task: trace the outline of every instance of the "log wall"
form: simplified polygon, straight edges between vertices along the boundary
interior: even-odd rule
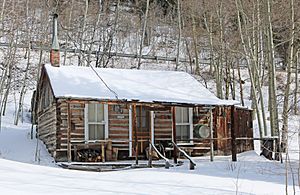
[[[37,110],[33,111],[38,113],[35,116],[37,120],[37,133],[39,138],[43,141],[51,155],[55,157],[56,155],[56,145],[57,137],[56,139],[57,127],[57,115],[56,102],[50,85],[49,80],[45,75],[46,74],[41,74],[43,75],[40,80],[38,87],[37,102]]]
[[[75,101],[70,103],[70,109],[71,117],[70,115],[71,123],[71,130],[70,134],[71,140],[70,140],[72,144],[74,144],[85,141],[84,140],[84,110],[85,106],[84,102],[81,102]],[[57,151],[61,152],[62,153],[66,153],[67,149],[67,145],[68,119],[68,111],[67,102],[64,100],[58,100],[57,107],[57,112],[58,114],[57,119],[59,124],[57,130]]]
[[[171,107],[170,109],[163,111],[154,111],[154,139],[156,143],[160,141],[167,140],[171,140],[172,138],[172,120]]]
[[[52,105],[45,109],[39,112],[38,119],[38,128],[37,126],[38,132],[38,137],[43,141],[51,155],[55,157],[56,155],[56,132],[57,128],[56,117],[56,105],[54,102]]]
[[[62,159],[66,157],[67,151],[68,113],[67,100],[59,99],[46,109],[39,113],[38,122],[38,127],[40,130],[40,139],[43,140],[51,154],[58,159]],[[129,105],[124,103],[117,106],[113,105],[108,105],[108,122],[109,132],[108,139],[114,140],[112,143],[112,147],[122,150],[128,150],[129,146],[128,139],[129,141]],[[74,100],[70,102],[71,136],[71,144],[83,143],[85,139],[85,118],[84,114],[85,104],[89,101],[82,101]],[[154,110],[154,119],[155,143],[166,140],[172,140],[172,118],[171,109],[167,109],[163,110]],[[218,107],[214,109],[214,138],[230,138],[230,109]],[[236,137],[252,137],[252,124],[251,111],[243,109],[237,109],[235,116],[236,122],[235,120]],[[200,107],[193,108],[193,126],[200,124],[209,124],[209,112],[207,109]],[[223,154],[229,154],[231,150],[230,145],[230,140],[219,140],[215,142],[215,149]],[[253,149],[253,142],[238,141],[238,152],[240,152]],[[209,140],[205,141],[194,141],[194,146],[200,148],[209,147]],[[96,104],[101,102],[92,102]]]
[[[124,141],[125,140],[129,140],[129,109],[127,105],[125,104],[120,104],[118,105],[109,105],[108,108],[108,114],[109,124],[108,122],[109,128],[109,139],[114,140],[123,140],[123,141],[117,142],[116,141],[112,142],[112,147],[118,148],[124,150],[128,150],[129,146],[128,142],[124,142]]]

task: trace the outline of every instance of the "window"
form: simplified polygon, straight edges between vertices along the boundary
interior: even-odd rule
[[[193,126],[192,115],[193,113],[191,108],[183,107],[176,107],[176,139],[180,141],[185,141],[185,142],[192,138],[192,132]]]
[[[140,131],[144,131],[148,132],[149,130],[149,113],[146,108],[141,106],[137,106],[136,112],[137,124],[137,129]]]
[[[85,123],[85,139],[88,140],[104,140],[106,137],[106,132],[105,134],[107,127],[107,119],[106,115],[107,111],[107,105],[101,104],[88,104],[86,105],[85,118],[86,122]]]

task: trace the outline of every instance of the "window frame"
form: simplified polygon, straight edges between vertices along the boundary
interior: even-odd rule
[[[103,125],[104,127],[104,139],[106,140],[108,137],[108,106],[107,104],[99,103],[89,103],[89,104],[85,104],[84,115],[85,122],[84,129],[85,141],[88,142],[94,142],[99,140],[97,140],[89,139],[89,125]],[[88,105],[90,104],[94,104],[96,106],[98,104],[103,104],[104,120],[100,122],[89,122],[88,119],[89,110],[88,109]],[[95,116],[97,119],[97,109],[95,109],[96,111]]]
[[[181,141],[180,142],[184,144],[185,143],[189,144],[193,144],[193,139],[192,141],[193,137],[193,108],[189,107],[188,108],[188,122],[183,122],[185,123],[177,122],[176,120],[176,116],[175,119],[175,123],[176,127],[179,126],[189,126],[189,137],[190,141],[189,142]],[[183,107],[177,106],[175,108],[175,115],[177,115],[176,110],[178,108],[182,109],[187,107]],[[177,141],[177,131],[176,134],[176,138],[175,138]]]

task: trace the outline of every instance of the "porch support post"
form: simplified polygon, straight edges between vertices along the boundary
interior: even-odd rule
[[[136,165],[138,165],[138,144],[137,129],[137,125],[136,110],[136,104],[133,104],[132,107],[132,129],[135,135],[135,140],[134,144],[135,150],[135,157]]]
[[[71,115],[70,104],[71,103],[67,102],[67,114],[68,112],[67,117],[68,124],[67,133],[67,154],[68,162],[71,162],[72,158],[71,153]]]
[[[235,122],[234,118],[235,112],[235,108],[233,104],[231,107],[231,145],[232,157],[232,161],[235,161],[233,162],[237,161],[237,152],[236,139],[235,130],[235,126],[234,122]]]
[[[214,142],[213,137],[214,139],[213,133],[214,135],[213,126],[213,115],[212,108],[211,106],[209,111],[210,113],[210,126],[209,124],[210,128],[210,161],[213,162],[214,160]]]
[[[172,127],[173,141],[176,145],[176,110],[174,106],[172,108],[171,106],[172,120]],[[174,163],[177,164],[177,149],[175,145],[173,148],[173,153]]]
[[[150,136],[151,142],[154,146],[155,133],[154,135],[154,111],[150,111],[150,121],[151,127],[150,125],[151,129]]]
[[[133,135],[132,137],[133,133],[132,126],[132,120],[133,122],[132,117],[132,105],[130,105],[129,108],[129,156],[132,157],[132,151],[133,147],[132,149],[133,143],[132,143],[133,141]]]
[[[154,146],[154,111],[150,111],[150,134],[149,145],[148,160],[149,158],[148,165],[150,167],[152,167],[152,143]]]

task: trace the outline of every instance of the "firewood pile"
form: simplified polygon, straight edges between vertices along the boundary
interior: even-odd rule
[[[96,149],[82,149],[78,151],[77,150],[77,155],[78,161],[83,162],[100,162],[101,160],[101,151]]]

